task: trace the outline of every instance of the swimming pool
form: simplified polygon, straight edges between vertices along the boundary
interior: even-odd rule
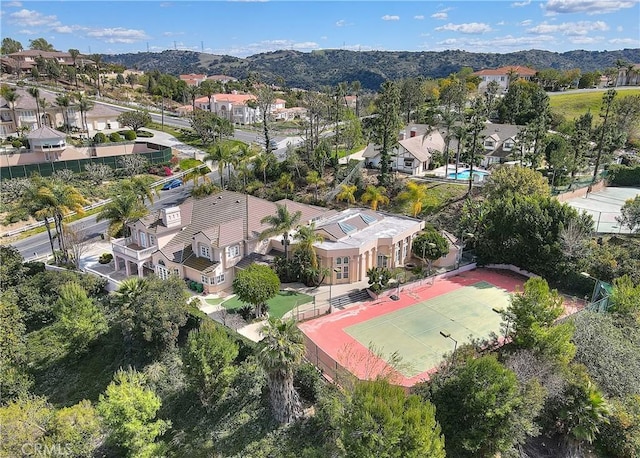
[[[450,179],[467,180],[470,178],[470,169],[464,169],[466,170],[459,171],[456,177],[456,173],[449,173],[446,177]],[[473,170],[473,176],[478,176],[482,180],[491,173],[484,171]]]

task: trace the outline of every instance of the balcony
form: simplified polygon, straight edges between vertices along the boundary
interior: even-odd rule
[[[112,240],[112,249],[114,253],[120,254],[125,256],[132,260],[140,261],[147,260],[152,256],[150,255],[158,249],[155,247],[144,248],[133,242],[131,237]]]

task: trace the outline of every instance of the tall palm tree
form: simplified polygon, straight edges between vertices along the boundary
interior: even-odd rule
[[[318,201],[318,187],[324,184],[324,182],[318,172],[314,170],[307,172],[306,179],[307,183],[314,186],[314,200]]]
[[[46,109],[48,107],[48,103],[46,99],[42,98],[39,101],[42,112],[43,123],[45,123],[47,119],[48,121],[49,127],[53,127],[51,125],[51,117],[47,114]]]
[[[15,89],[11,88],[8,86],[2,86],[2,95],[3,97],[9,105],[12,113],[12,119],[15,126],[16,132],[18,132],[20,128],[19,120],[16,116],[15,106],[20,96]]]
[[[459,125],[452,126],[452,138],[455,138],[457,141],[456,153],[455,164],[455,178],[457,181],[460,158],[460,155],[462,146],[468,138],[468,132],[467,127],[463,124]]]
[[[389,203],[389,198],[386,193],[388,193],[384,187],[377,187],[370,184],[366,189],[364,193],[361,198],[362,202],[366,204],[369,203],[371,204],[371,209],[376,211],[379,205],[385,205]]]
[[[297,211],[294,213],[290,213],[287,208],[286,205],[276,204],[276,215],[269,215],[262,218],[261,223],[270,225],[270,227],[261,232],[258,239],[263,240],[272,236],[281,234],[283,236],[283,240],[285,259],[288,259],[289,233],[298,226],[302,215],[301,211]]]
[[[258,354],[258,359],[267,376],[270,396],[270,401],[275,419],[282,424],[286,424],[296,420],[302,416],[302,407],[297,393],[293,384],[295,369],[301,362],[305,352],[303,336],[292,320],[287,321],[271,318],[262,329],[263,338]]]
[[[138,305],[140,297],[145,293],[148,288],[148,281],[142,278],[136,277],[132,277],[123,280],[118,288],[111,297],[111,301],[118,309],[119,316],[123,323],[122,329],[125,343],[125,347],[129,350],[133,340],[133,336],[130,330],[134,328],[133,320],[136,314],[136,309]]]
[[[266,175],[266,171],[269,166],[269,160],[267,154],[258,154],[253,160],[254,170],[261,172],[263,175],[263,181],[265,185],[267,181]]]
[[[220,177],[220,185],[221,189],[224,189],[224,168],[229,166],[232,158],[232,152],[228,145],[223,143],[217,142],[213,147],[211,151],[207,153],[203,159],[204,162],[210,161],[217,164],[218,170]]]
[[[356,80],[351,83],[351,88],[356,98],[356,102],[355,106],[356,116],[359,117],[359,96],[361,89],[361,85],[360,81]]]
[[[130,192],[137,196],[141,204],[145,205],[145,200],[148,200],[150,204],[154,204],[154,197],[160,193],[151,186],[155,179],[147,176],[135,176],[121,182],[121,191]]]
[[[81,118],[82,128],[86,131],[88,136],[87,112],[91,110],[94,106],[93,101],[89,100],[87,96],[79,92],[74,95],[75,100],[76,98],[78,108],[79,108],[81,114]]]
[[[26,90],[31,96],[35,98],[36,103],[37,119],[37,123],[38,127],[41,127],[40,110],[40,93],[38,88],[36,87],[30,87]]]
[[[186,88],[186,93],[189,97],[192,103],[192,110],[194,111],[196,110],[195,101],[197,97],[200,93],[200,88],[197,86],[190,86]]]
[[[140,203],[139,198],[132,192],[124,192],[115,195],[109,203],[105,205],[97,216],[96,221],[101,221],[105,220],[109,221],[109,226],[108,231],[109,235],[114,236],[121,234],[125,237],[131,236],[128,224],[143,217],[148,214],[148,209]]]
[[[76,90],[78,89],[78,85],[77,72],[78,71],[77,66],[77,59],[80,55],[80,51],[77,49],[70,48],[68,51],[73,61],[73,67],[75,71],[74,73],[74,77]]]
[[[336,201],[344,201],[350,204],[354,204],[356,202],[355,193],[357,189],[356,185],[341,184],[341,189],[336,195]]]
[[[444,144],[444,151],[445,173],[445,179],[448,175],[449,155],[449,148],[452,136],[452,129],[455,125],[458,120],[458,116],[456,112],[451,110],[445,110],[440,113],[442,121],[441,120],[442,125],[445,129]],[[427,137],[426,135],[423,139]]]
[[[286,194],[293,193],[294,189],[295,189],[295,185],[293,181],[291,173],[282,173],[277,183],[278,187],[283,190]]]
[[[204,95],[208,98],[209,107],[209,111],[213,113],[212,98],[215,93],[215,86],[212,80],[206,80],[201,83],[199,88],[199,92]]]
[[[424,204],[428,196],[427,190],[427,186],[413,181],[409,181],[406,186],[406,190],[402,192],[398,195],[399,200],[408,206],[414,218],[421,212]]]
[[[68,109],[71,104],[71,99],[68,94],[60,94],[56,96],[56,103],[62,110],[63,118],[66,132],[68,132],[70,127],[69,123],[68,114]]]
[[[318,261],[315,249],[314,244],[324,241],[323,237],[315,231],[315,223],[312,223],[308,226],[300,226],[293,238],[298,242],[295,247],[295,250],[303,252],[307,254],[310,261],[310,266],[313,270],[318,269]]]
[[[53,220],[53,212],[47,201],[41,198],[40,192],[40,188],[50,185],[47,181],[41,177],[36,175],[31,178],[20,199],[19,207],[26,209],[29,215],[40,221],[43,221],[48,234],[51,250],[56,262],[57,256],[54,245],[53,236],[50,219]]]
[[[243,182],[243,189],[246,189],[246,181],[250,171],[248,167],[249,162],[256,154],[258,152],[249,145],[245,143],[241,143],[234,148],[231,157],[231,164],[235,172],[242,174]]]

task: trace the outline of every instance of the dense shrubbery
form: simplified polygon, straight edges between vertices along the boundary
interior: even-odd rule
[[[611,164],[608,169],[609,173],[608,177],[610,184],[618,186],[640,186],[640,165],[630,166],[615,164]]]

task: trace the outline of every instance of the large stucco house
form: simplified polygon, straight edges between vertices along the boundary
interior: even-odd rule
[[[83,123],[79,109],[73,105],[64,108],[57,105],[55,94],[42,90],[40,92],[39,99],[45,103],[45,109],[36,105],[36,99],[23,88],[17,88],[16,93],[18,97],[16,103],[10,103],[0,96],[0,138],[17,135],[20,128],[25,128],[28,132],[42,126],[46,126],[54,129],[61,128],[67,123],[73,128],[83,130]],[[95,104],[86,114],[88,135],[92,137],[96,133],[103,130],[120,128],[117,118],[121,112],[102,104]]]
[[[261,113],[260,108],[255,106],[256,96],[249,94],[244,94],[232,93],[230,94],[213,94],[210,101],[208,97],[200,97],[195,100],[195,108],[212,112],[236,124],[249,124],[261,122]],[[274,117],[285,109],[286,100],[281,99],[275,99],[269,107],[269,113]]]
[[[505,66],[494,69],[485,69],[478,71],[472,74],[482,78],[478,87],[479,92],[486,91],[488,85],[493,81],[497,82],[499,86],[499,92],[507,92],[510,82],[520,79],[529,80],[537,73],[536,70],[522,66]]]
[[[174,275],[201,283],[206,294],[230,289],[237,270],[263,258],[273,250],[283,253],[282,235],[277,235],[263,241],[259,240],[259,234],[270,226],[259,222],[266,216],[276,214],[277,204],[286,205],[289,212],[301,212],[300,225],[314,223],[316,232],[323,236],[324,241],[315,244],[320,266],[329,268],[330,275],[324,280],[328,284],[352,283],[365,279],[367,269],[376,266],[394,267],[403,265],[411,255],[411,242],[424,226],[424,222],[416,219],[353,208],[339,212],[286,200],[276,203],[230,191],[224,191],[201,199],[189,198],[177,207],[164,208],[128,225],[131,236],[113,240],[112,247],[116,269],[125,271],[127,275],[142,275],[154,273],[162,279]]]
[[[399,133],[398,142],[390,151],[391,165],[392,170],[408,174],[414,176],[423,176],[429,173],[429,168],[432,156],[435,152],[443,152],[445,142],[442,134],[436,129],[431,129],[424,125],[418,125],[414,124],[407,127]],[[381,146],[370,142],[366,148],[363,154],[366,166],[372,168],[379,168],[381,159]]]

